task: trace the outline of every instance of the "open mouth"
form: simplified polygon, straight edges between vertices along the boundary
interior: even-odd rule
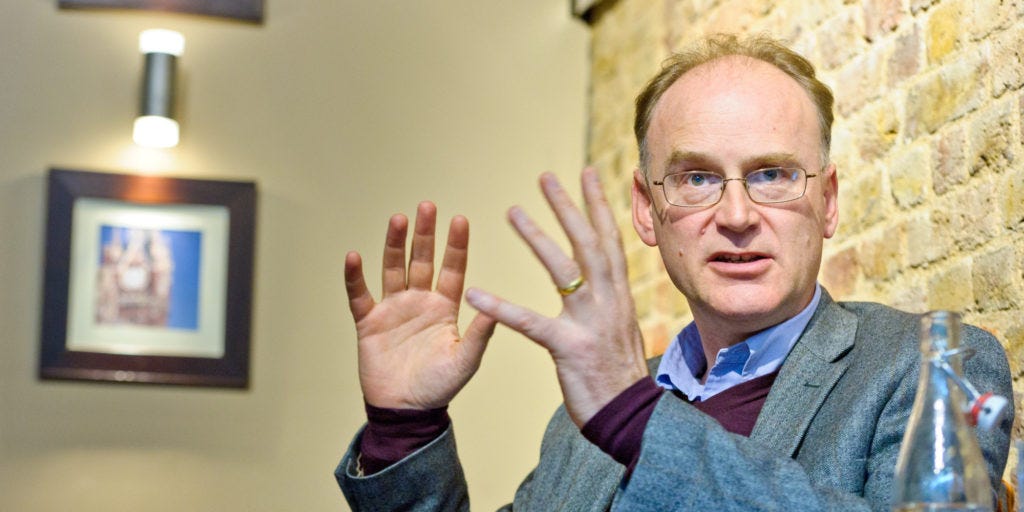
[[[747,263],[760,260],[765,258],[765,256],[754,254],[718,254],[713,257],[711,261],[727,263]]]

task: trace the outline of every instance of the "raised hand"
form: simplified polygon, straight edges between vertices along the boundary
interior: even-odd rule
[[[469,289],[466,300],[482,313],[523,334],[548,350],[554,360],[568,413],[578,426],[582,426],[600,409],[628,387],[649,374],[643,353],[642,340],[629,287],[625,259],[618,229],[594,169],[584,169],[581,182],[588,215],[584,217],[552,174],[543,174],[540,181],[543,193],[570,241],[574,253],[571,259],[517,206],[508,211],[510,222],[548,271],[563,296],[563,310],[556,318],[549,318],[478,289]],[[575,280],[582,277],[582,284]]]
[[[480,313],[471,322],[463,336],[459,335],[457,323],[466,267],[469,230],[468,221],[462,216],[455,216],[450,223],[447,243],[436,287],[432,291],[436,208],[434,204],[424,201],[418,205],[410,259],[406,270],[405,245],[409,220],[402,214],[392,215],[388,226],[382,266],[382,299],[376,303],[366,286],[359,254],[352,251],[345,256],[345,277],[350,309],[356,324],[360,382],[365,401],[375,407],[424,410],[447,405],[478,369],[487,342],[494,330],[495,321]]]

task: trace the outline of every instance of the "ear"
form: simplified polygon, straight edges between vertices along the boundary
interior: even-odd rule
[[[825,222],[823,232],[824,238],[831,238],[837,230],[839,218],[838,203],[838,183],[837,172],[835,164],[830,162],[823,177],[823,191],[825,210]]]
[[[636,169],[634,172],[633,182],[631,190],[632,202],[632,215],[634,228],[642,241],[649,246],[657,246],[657,240],[654,228],[654,221],[652,198],[646,178],[640,170]]]

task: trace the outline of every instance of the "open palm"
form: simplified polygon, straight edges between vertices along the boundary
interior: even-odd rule
[[[482,314],[475,317],[462,337],[457,324],[465,273],[468,241],[468,222],[461,216],[453,217],[436,289],[432,289],[436,206],[426,201],[418,207],[410,259],[406,270],[405,249],[408,221],[403,215],[394,215],[389,222],[382,267],[383,295],[379,302],[374,301],[365,283],[360,255],[353,252],[346,256],[345,273],[349,304],[357,328],[360,382],[366,402],[376,407],[402,409],[431,409],[447,405],[478,369],[486,343],[494,329],[495,321]]]

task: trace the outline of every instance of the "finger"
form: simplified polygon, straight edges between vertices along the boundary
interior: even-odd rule
[[[406,286],[405,261],[405,246],[408,224],[408,220],[403,214],[397,214],[390,217],[385,243],[382,270],[382,291],[384,297],[397,292],[404,290]]]
[[[436,216],[436,206],[432,203],[424,201],[418,206],[409,264],[408,281],[409,288],[429,290],[432,284],[433,274],[434,247]]]
[[[353,251],[347,254],[345,260],[345,268],[344,272],[346,289],[349,301],[349,307],[354,319],[357,323],[371,311],[375,305],[375,303],[368,289],[363,275],[361,258],[358,253]]]
[[[527,244],[548,271],[557,288],[564,287],[581,276],[581,270],[576,261],[566,255],[562,249],[534,223],[520,207],[514,207],[509,210],[509,220],[520,236]]]
[[[437,287],[438,292],[458,304],[461,298],[467,263],[469,228],[467,219],[460,215],[453,218],[450,223],[446,248],[439,273]]]
[[[513,304],[481,290],[471,287],[466,294],[466,299],[468,303],[482,313],[515,331],[520,333],[549,350],[553,349],[556,337],[554,336],[555,320],[543,316],[524,307]]]
[[[602,252],[595,232],[589,221],[576,206],[565,190],[559,183],[553,174],[546,173],[541,176],[541,187],[546,199],[559,221],[573,248],[574,258],[581,266],[585,277],[592,279],[606,276],[608,272],[607,263]]]
[[[470,352],[470,358],[477,367],[484,351],[495,330],[498,321],[482,313],[478,313],[473,319],[463,335],[463,343],[465,343],[466,350]]]
[[[621,240],[621,232],[616,222],[610,206],[604,193],[597,170],[593,168],[585,168],[581,176],[581,181],[584,199],[592,226],[596,232],[610,267],[613,276],[626,276],[626,263]]]

